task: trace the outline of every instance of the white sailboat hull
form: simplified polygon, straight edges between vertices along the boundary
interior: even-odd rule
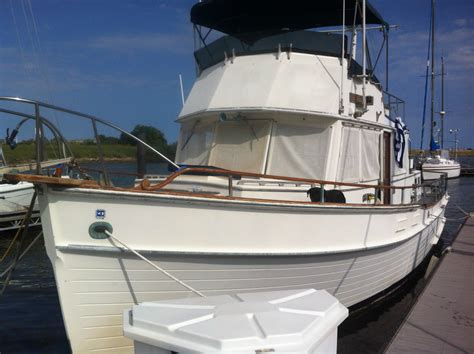
[[[436,164],[430,164],[426,163],[422,165],[422,175],[424,180],[435,180],[440,178],[442,174],[446,174],[446,178],[450,179],[452,178],[456,178],[460,176],[461,168],[459,163],[455,162],[449,164],[442,165]]]
[[[285,203],[263,203],[125,192],[76,189],[55,190],[44,187],[40,200],[46,248],[54,268],[66,329],[74,352],[106,351],[116,353],[133,351],[132,342],[122,336],[122,311],[138,302],[192,296],[192,293],[108,239],[94,239],[89,236],[89,226],[96,221],[96,209],[105,211],[105,221],[113,225],[113,234],[122,241],[191,286],[207,295],[269,290],[305,288],[327,289],[347,306],[354,305],[386,289],[409,274],[426,256],[438,240],[444,225],[444,212],[447,196],[429,209],[412,206],[365,207],[318,205],[289,205]]]

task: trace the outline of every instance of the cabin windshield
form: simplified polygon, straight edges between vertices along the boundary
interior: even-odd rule
[[[318,54],[337,57],[341,55],[342,35],[333,33],[329,33],[310,31],[296,31],[267,37],[260,39],[254,43],[248,44],[232,36],[224,36],[205,46],[195,51],[194,55],[198,66],[201,71],[220,62],[224,61],[226,57],[261,54],[266,53],[276,53],[279,47],[281,51],[288,51],[299,52],[303,53]],[[347,48],[347,37],[344,43]]]
[[[258,173],[262,173],[264,168],[265,158],[270,132],[271,120],[254,120],[242,119],[240,120],[222,121],[185,123],[182,125],[177,154],[177,162],[182,164],[195,165],[208,165],[227,169]]]
[[[204,121],[186,122],[182,124],[178,146],[176,160],[178,164],[214,166],[226,169],[257,173],[262,173],[292,177],[301,177],[323,179],[325,175],[331,135],[330,123],[318,124],[301,121],[278,121],[267,119],[243,119],[227,121]]]

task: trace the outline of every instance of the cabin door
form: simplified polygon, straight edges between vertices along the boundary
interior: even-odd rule
[[[391,146],[392,148],[391,139],[391,133],[387,132],[383,132],[383,147],[384,151],[383,158],[383,185],[391,185]],[[391,189],[384,189],[383,194],[383,204],[390,204],[391,200]]]

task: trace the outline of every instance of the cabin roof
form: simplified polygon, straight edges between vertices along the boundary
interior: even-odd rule
[[[260,39],[268,36],[287,32],[312,28],[336,26],[342,26],[343,0],[257,0],[205,0],[194,5],[191,10],[191,22],[198,26],[202,26],[219,31],[237,38],[248,43],[252,43]],[[379,24],[387,26],[388,24],[375,9],[367,1],[366,10],[366,24]],[[345,21],[347,26],[352,26],[354,18],[354,11],[357,4],[362,2],[355,0],[345,0],[346,12]],[[360,14],[356,18],[356,24],[361,24],[362,20]]]

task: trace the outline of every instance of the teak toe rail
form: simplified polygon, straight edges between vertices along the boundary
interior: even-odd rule
[[[39,175],[15,174],[6,174],[3,176],[5,180],[11,183],[17,183],[21,181],[30,182],[36,184],[43,184],[55,187],[100,189],[117,191],[157,193],[186,196],[204,197],[214,199],[226,199],[252,201],[256,202],[260,201],[280,203],[282,202],[307,204],[309,202],[299,201],[290,201],[275,199],[266,199],[234,197],[233,194],[234,178],[240,178],[245,177],[268,180],[274,180],[280,182],[285,181],[304,184],[315,185],[319,185],[322,191],[319,203],[336,204],[339,203],[330,203],[325,201],[325,185],[336,186],[351,187],[361,189],[373,189],[375,197],[379,190],[389,189],[390,190],[402,190],[410,189],[414,191],[418,188],[422,188],[422,193],[421,198],[415,201],[411,200],[407,203],[404,203],[405,193],[402,193],[401,204],[377,204],[375,199],[374,204],[360,203],[348,203],[343,205],[377,206],[400,205],[409,205],[422,204],[431,205],[439,200],[444,194],[446,190],[446,180],[441,179],[428,184],[414,184],[410,186],[397,186],[366,184],[351,183],[272,175],[254,173],[221,169],[217,169],[193,167],[187,167],[179,170],[170,175],[162,182],[152,185],[148,179],[144,179],[138,186],[131,188],[126,188],[106,186],[100,185],[96,180],[86,180],[51,177]],[[164,188],[178,178],[187,173],[197,173],[207,176],[220,176],[227,177],[228,181],[228,196],[201,193],[197,193],[186,191],[164,190]],[[424,190],[428,187],[428,191]]]

